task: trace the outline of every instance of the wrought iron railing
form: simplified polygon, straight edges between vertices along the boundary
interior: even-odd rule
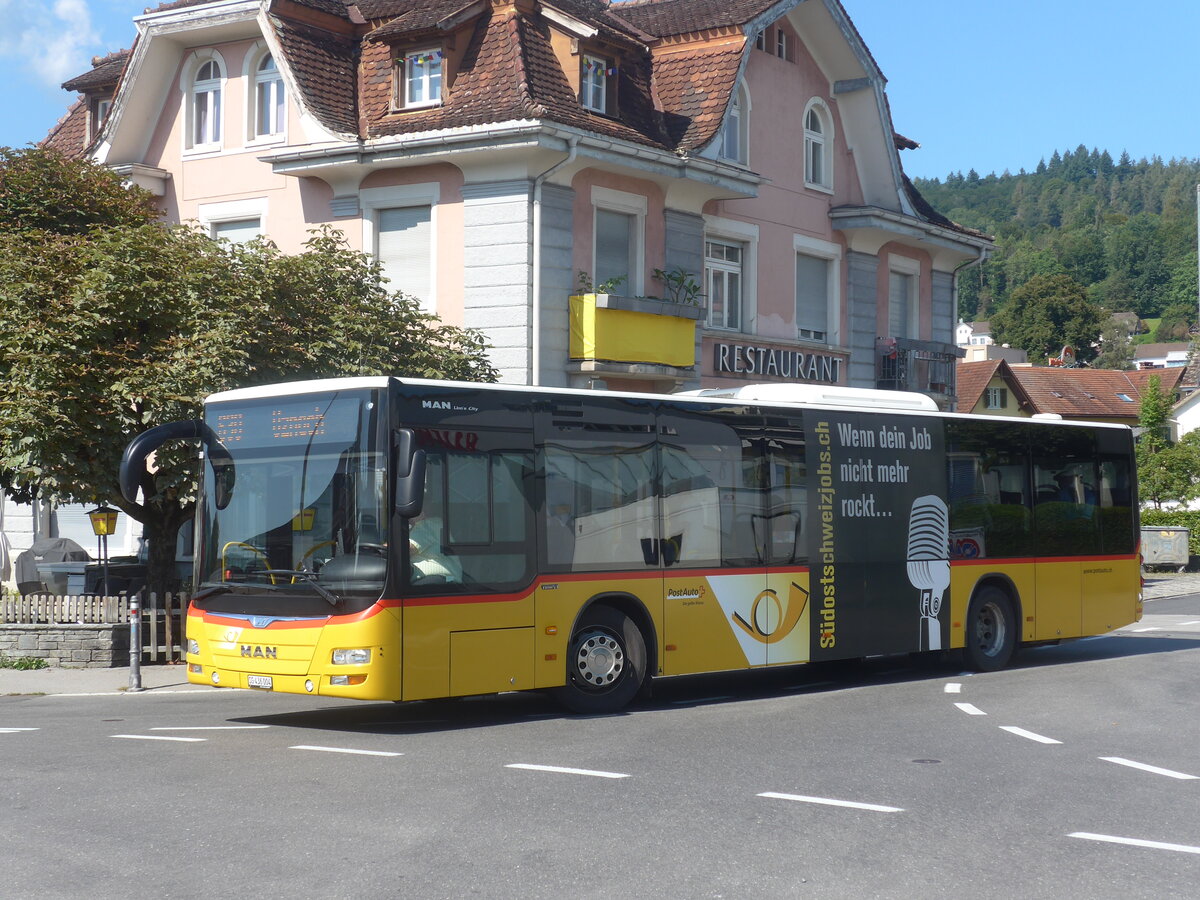
[[[929,394],[940,400],[948,400],[956,395],[956,374],[957,360],[964,355],[965,350],[952,344],[897,337],[877,337],[876,342],[876,373],[877,387],[883,389],[912,391]]]

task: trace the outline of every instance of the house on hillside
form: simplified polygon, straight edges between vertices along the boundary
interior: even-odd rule
[[[1159,377],[1162,388],[1173,397],[1178,397],[1184,370],[1176,368],[1153,371],[1127,371],[1011,365],[999,359],[978,362],[960,363],[958,377],[960,386],[959,411],[994,415],[1031,416],[1037,414],[1055,414],[1067,419],[1136,425],[1139,417],[1141,400],[1151,378]]]
[[[665,391],[752,381],[823,381],[873,388],[879,383],[953,397],[953,272],[990,249],[987,237],[956,225],[933,211],[903,174],[899,152],[916,144],[892,131],[882,73],[838,0],[740,0],[730,3],[654,0],[609,4],[600,0],[219,0],[179,0],[135,17],[136,40],[64,86],[81,96],[46,144],[91,156],[155,192],[168,220],[196,220],[215,237],[271,236],[284,250],[298,250],[313,225],[334,224],[353,245],[379,257],[393,282],[448,322],[482,329],[505,382]],[[688,304],[637,304],[636,298],[678,299],[655,272],[689,274],[703,298],[702,317]],[[582,283],[621,296],[575,310],[568,299]],[[671,336],[659,344],[627,341],[631,329]],[[572,339],[573,330],[598,335],[595,347]]]
[[[955,343],[959,346],[965,347],[970,346],[984,346],[994,344],[994,339],[991,333],[990,321],[965,322],[960,318],[955,330]]]
[[[1134,365],[1137,370],[1183,367],[1187,365],[1191,346],[1190,342],[1171,342],[1167,343],[1151,343],[1136,345],[1134,355]]]

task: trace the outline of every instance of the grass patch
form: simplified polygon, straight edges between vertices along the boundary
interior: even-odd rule
[[[22,657],[12,658],[0,656],[0,669],[28,670],[32,670],[48,668],[48,664],[45,659],[30,657]]]

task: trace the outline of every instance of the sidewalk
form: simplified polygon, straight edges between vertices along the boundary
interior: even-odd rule
[[[27,670],[0,669],[0,695],[59,694],[77,694],[108,693],[128,691],[130,682],[130,671],[128,667],[106,668],[80,668],[52,667],[47,669]],[[203,686],[188,684],[185,665],[141,665],[141,684],[145,692],[172,690],[206,690]]]
[[[1146,601],[1165,597],[1200,593],[1200,572],[1180,572],[1144,572],[1144,582],[1143,597]]]

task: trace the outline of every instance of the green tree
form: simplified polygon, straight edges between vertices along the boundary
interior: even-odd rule
[[[1139,432],[1135,450],[1138,473],[1139,494],[1143,503],[1150,502],[1158,509],[1165,503],[1185,503],[1200,496],[1200,432],[1191,432],[1174,445],[1170,439],[1170,422],[1172,410],[1172,398],[1162,387],[1160,377],[1154,376],[1149,379],[1142,397],[1139,413]]]
[[[1092,362],[1095,368],[1118,370],[1128,370],[1132,368],[1134,349],[1128,327],[1110,317],[1102,329],[1100,335],[1100,351]]]
[[[1065,345],[1072,348],[1078,361],[1087,362],[1096,356],[1095,345],[1099,337],[1103,318],[1099,306],[1089,298],[1082,286],[1065,274],[1035,275],[1026,283],[1012,292],[1007,301],[990,319],[997,341],[1025,349],[1034,360],[1056,356]]]
[[[157,471],[142,478],[143,503],[126,502],[116,486],[119,461],[126,442],[144,429],[167,421],[198,417],[203,396],[216,390],[307,377],[384,374],[494,381],[480,334],[440,324],[412,299],[389,289],[377,263],[350,249],[335,231],[314,232],[301,254],[285,255],[267,241],[238,246],[214,241],[194,229],[165,227],[138,213],[146,199],[136,190],[123,197],[111,190],[115,176],[96,166],[59,166],[38,158],[55,177],[24,179],[25,209],[52,209],[39,192],[80,198],[81,206],[104,209],[84,225],[68,205],[60,223],[47,215],[0,221],[0,489],[18,501],[41,497],[61,502],[108,502],[142,523],[149,545],[151,590],[169,587],[177,532],[194,510],[196,464],[194,447],[168,447],[158,454]],[[0,185],[11,185],[6,165],[25,173],[29,157],[45,156],[41,150],[0,156]]]

